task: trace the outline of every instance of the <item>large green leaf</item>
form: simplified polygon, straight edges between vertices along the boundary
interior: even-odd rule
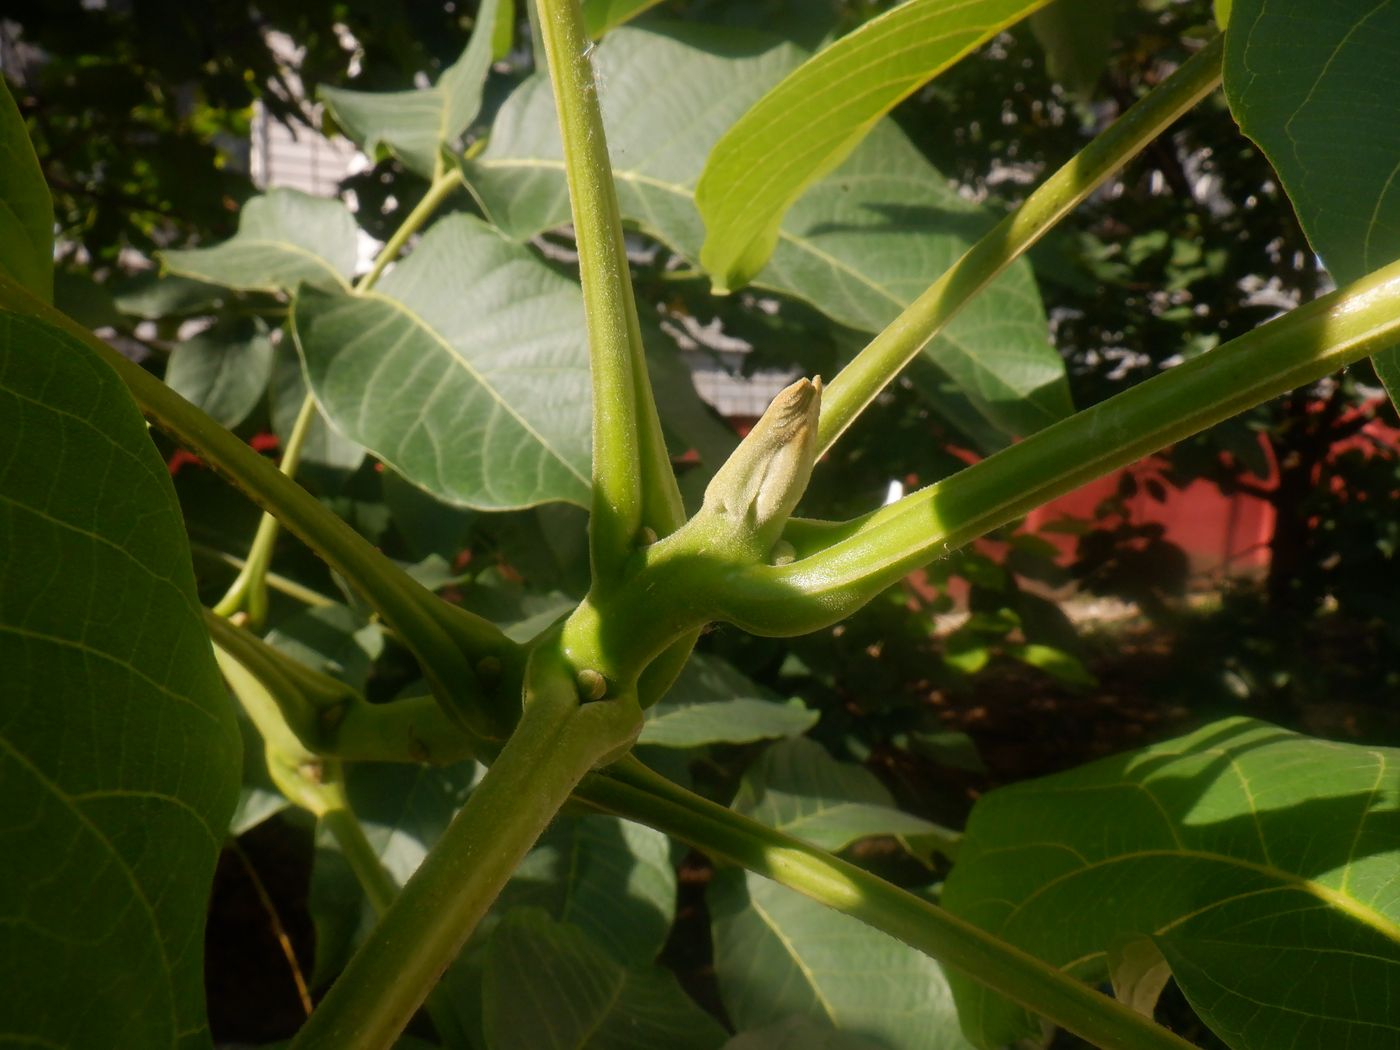
[[[867,332],[879,331],[956,259],[991,220],[952,187],[894,125],[882,121],[840,169],[818,183],[785,217],[773,257],[755,284],[804,301],[842,324]],[[659,32],[624,27],[608,35],[593,54],[622,212],[628,220],[691,260],[698,259],[704,229],[695,204],[695,184],[711,146],[748,105],[801,60],[799,49],[756,34],[719,34],[692,25]],[[926,352],[970,396],[980,412],[1008,433],[1029,433],[1071,410],[1062,362],[1048,342],[1045,319],[1030,268],[1019,263],[970,304]],[[518,239],[569,222],[569,206],[552,96],[547,79],[538,76],[524,83],[498,112],[487,151],[464,167],[469,183],[494,223]]]
[[[561,500],[586,505],[589,497],[591,392],[581,293],[573,282],[549,269],[528,251],[471,217],[455,214],[432,226],[416,250],[368,293],[360,296],[303,289],[294,303],[294,331],[313,392],[335,427],[370,449],[403,476],[451,504],[498,510]]]
[[[357,259],[356,224],[348,209],[338,200],[315,197],[296,190],[276,189],[248,201],[241,211],[238,232],[231,239],[209,248],[166,251],[160,254],[167,271],[242,291],[291,291],[300,283],[323,289],[347,288]]]
[[[762,739],[799,736],[811,728],[821,715],[796,699],[783,704],[774,694],[753,682],[723,659],[695,653],[663,699],[648,710],[638,743],[675,748],[693,748],[718,743],[750,743]]]
[[[1046,0],[910,0],[858,28],[801,66],[750,108],[716,145],[697,187],[697,201],[708,231],[700,260],[718,288],[742,288],[762,270],[776,248],[784,213],[812,183],[837,167],[896,103],[1003,29],[1045,4]],[[905,203],[927,204],[906,188]]]
[[[217,325],[188,339],[173,350],[165,376],[168,385],[226,427],[235,427],[247,417],[262,398],[272,374],[274,348],[265,331],[250,322]]]
[[[0,725],[0,956],[0,1029],[9,1045],[91,1048],[208,1046],[202,987],[203,928],[214,864],[238,795],[240,732],[215,666],[203,623],[173,488],[136,407],[113,372],[79,341],[33,320],[0,314],[0,620],[0,667],[4,668]]]
[[[1058,775],[992,792],[973,811],[957,864],[942,895],[946,907],[1069,972],[1095,982],[1116,971],[1129,985],[1149,971],[1152,956],[1163,957],[1188,1000],[1216,1034],[1238,1050],[1276,1050],[1280,1047],[1347,1047],[1373,1050],[1400,1045],[1400,785],[1395,776],[1400,751],[1321,742],[1248,719],[1228,719],[1184,737]],[[1022,1010],[970,983],[954,982],[967,1032],[982,1046],[999,1046],[1038,1027]]]
[[[868,770],[856,765],[836,761],[816,742],[800,738],[782,741],[769,748],[745,774],[733,807],[748,816],[828,850],[840,850],[858,839],[875,835],[928,835],[941,831],[935,824],[895,808],[891,795]]]
[[[324,87],[317,92],[337,124],[357,144],[372,156],[381,143],[417,173],[429,178],[435,173],[442,148],[454,148],[481,108],[484,81],[491,65],[494,25],[501,2],[509,4],[510,0],[487,0],[478,6],[478,16],[467,46],[460,58],[443,72],[434,86],[428,89],[376,93]]]
[[[51,301],[53,292],[53,235],[54,219],[52,199],[17,106],[11,95],[4,77],[0,75],[0,270],[44,301]]]
[[[1309,239],[1339,284],[1351,281],[1400,257],[1400,88],[1400,4],[1370,0],[1335,0],[1326,4],[1296,0],[1235,0],[1230,8],[1223,75],[1226,98],[1243,131],[1260,146],[1276,170]],[[1400,349],[1392,348],[1375,356],[1376,366],[1394,401],[1400,405]]]
[[[724,1029],[686,996],[672,974],[659,968],[625,968],[574,926],[555,922],[539,910],[523,909],[508,916],[493,932],[487,950],[483,988],[485,1033],[488,1050],[653,1050],[717,1050],[726,1039]]]

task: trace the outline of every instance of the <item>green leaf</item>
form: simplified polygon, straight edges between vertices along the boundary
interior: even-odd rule
[[[497,913],[522,907],[538,907],[555,919],[576,926],[613,959],[628,966],[652,963],[665,941],[674,918],[677,882],[668,838],[660,832],[612,816],[588,815],[557,819],[518,868],[497,902]]]
[[[442,148],[457,149],[461,137],[481,109],[483,88],[491,63],[495,21],[501,0],[487,0],[478,6],[478,14],[469,42],[459,59],[445,70],[431,89],[376,93],[321,87],[317,94],[346,135],[372,157],[381,144],[399,157],[410,170],[431,179],[438,166]]]
[[[274,354],[272,343],[261,326],[247,322],[215,326],[190,338],[173,349],[164,380],[173,389],[226,427],[237,427],[259,403],[271,378]]]
[[[951,992],[939,965],[927,956],[841,912],[835,911],[752,873],[731,869],[717,873],[708,890],[716,973],[727,1014],[742,1029],[774,1023],[796,1014],[869,1040],[888,1050],[958,1050],[968,1045],[960,1035]]]
[[[583,0],[582,7],[586,30],[590,36],[596,39],[657,5],[661,0]]]
[[[806,1017],[797,1015],[775,1023],[741,1033],[725,1044],[723,1050],[882,1050],[881,1044],[818,1023]]]
[[[0,662],[5,678],[0,748],[0,981],[0,1030],[13,1045],[83,1048],[208,1046],[202,983],[203,930],[213,868],[238,794],[240,734],[205,632],[176,501],[167,469],[151,444],[141,415],[114,373],[80,342],[37,321],[0,314],[0,635]]]
[[[1032,31],[1046,53],[1046,65],[1049,75],[1072,92],[1082,97],[1091,96],[1106,67],[1112,47],[1117,12],[1115,5],[1098,0],[1053,0],[1050,4],[1031,15],[1029,21]]]
[[[386,275],[373,292],[358,296],[303,289],[294,302],[293,321],[296,339],[317,401],[339,431],[368,448],[398,472],[438,498],[455,505],[501,510],[560,500],[586,505],[590,495],[590,385],[581,293],[576,284],[549,269],[528,251],[471,217],[454,214],[435,224],[412,254]]]
[[[1325,4],[1236,0],[1229,9],[1223,84],[1229,106],[1244,133],[1257,143],[1274,166],[1311,243],[1339,284],[1350,282],[1400,257],[1400,137],[1393,132],[1400,123],[1400,63],[1395,60],[1400,41],[1400,6],[1366,0],[1340,0]],[[1374,356],[1375,365],[1393,400],[1400,405],[1400,349],[1392,348]]]
[[[1047,0],[973,0],[952,4],[944,0],[910,0],[859,27],[802,65],[749,109],[715,146],[697,188],[697,202],[708,231],[700,260],[719,290],[743,287],[762,270],[776,248],[784,214],[810,184],[837,168],[893,106],[997,33],[1043,5]],[[906,187],[903,201],[923,200]]]
[[[638,743],[673,748],[693,748],[718,743],[749,743],[763,739],[803,735],[821,716],[796,698],[784,703],[721,659],[695,653],[663,700],[649,709]]]
[[[114,285],[113,300],[117,309],[122,313],[149,320],[158,320],[168,317],[180,317],[212,313],[229,298],[227,290],[219,286],[183,277],[147,271],[118,282]]]
[[[754,284],[808,303],[838,323],[866,332],[878,332],[948,267],[992,221],[978,207],[964,200],[896,126],[882,121],[840,169],[814,186],[784,219],[776,253]],[[721,37],[704,27],[688,26],[657,32],[625,27],[606,36],[593,57],[623,215],[687,259],[697,259],[705,229],[695,205],[695,183],[710,147],[751,102],[800,60],[800,50],[758,34],[728,33]],[[979,412],[1009,434],[1029,434],[1071,410],[1062,361],[1048,342],[1046,320],[1028,263],[1020,262],[969,305],[925,351],[972,399]],[[534,76],[510,97],[497,115],[489,146],[480,158],[463,164],[468,182],[494,223],[519,240],[571,219],[549,80]]]
[[[0,75],[0,271],[46,302],[51,301],[53,292],[54,213],[52,199],[17,105],[10,93],[7,80]]]
[[[269,400],[273,429],[285,447],[307,393],[307,388],[301,365],[291,334],[287,332],[278,348],[274,361]],[[303,443],[301,456],[303,467],[313,464],[329,469],[348,473],[358,468],[366,456],[364,447],[350,440],[328,424],[318,405],[318,412]]]
[[[763,823],[834,852],[859,839],[874,835],[918,835],[938,832],[938,825],[896,809],[889,793],[869,771],[860,766],[836,761],[816,742],[798,737],[775,744],[746,772],[732,808]]]
[[[484,985],[484,1026],[488,1050],[644,1050],[660,1046],[672,1050],[717,1050],[725,1040],[725,1031],[684,994],[674,976],[660,967],[625,969],[574,926],[555,922],[532,908],[512,913],[494,930],[487,948]]]
[[[479,517],[475,512],[444,504],[390,470],[385,470],[381,476],[384,503],[391,514],[394,525],[412,553],[419,558],[436,554],[450,562],[468,546],[473,525]]]
[[[230,240],[209,248],[165,251],[160,255],[167,271],[241,291],[290,292],[300,283],[327,290],[347,288],[357,259],[355,219],[341,202],[288,189],[276,189],[246,202],[241,213],[238,232]]]
[[[269,645],[316,671],[346,683],[358,692],[364,691],[372,662],[381,654],[384,645],[382,627],[341,604],[302,610],[280,621],[265,639]]]
[[[1179,986],[1205,1023],[1236,1050],[1298,1046],[1379,1048],[1400,1043],[1400,792],[1394,774],[1400,751],[1317,741],[1248,719],[1227,719],[1173,741],[988,794],[976,805],[942,901],[947,908],[1091,983],[1129,971],[1136,985],[1150,973],[1145,959],[1124,967],[1129,942],[1148,937],[1168,963]],[[981,1045],[1000,1045],[1039,1028],[1020,1008],[962,980],[953,982],[968,1034]]]

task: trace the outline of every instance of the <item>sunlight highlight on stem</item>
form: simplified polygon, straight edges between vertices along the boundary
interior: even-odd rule
[[[781,635],[806,633],[843,618],[905,574],[1089,481],[1297,387],[1312,382],[1400,341],[1400,262],[1396,262],[1240,337],[1085,410],[862,519],[830,529],[830,546],[784,567],[753,566],[733,575],[723,583],[727,619],[755,633]]]

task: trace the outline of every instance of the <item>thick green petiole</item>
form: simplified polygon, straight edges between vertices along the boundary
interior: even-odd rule
[[[823,530],[826,546],[786,567],[753,566],[708,584],[715,572],[695,572],[680,583],[713,588],[724,618],[758,634],[785,635],[805,633],[840,620],[908,572],[1081,485],[1294,388],[1319,379],[1400,340],[1400,266],[1397,262],[1048,428],[952,476],[857,521]]]
[[[577,0],[538,0],[539,21],[558,113],[578,251],[588,333],[593,391],[593,502],[590,520],[590,541],[595,587],[606,587],[615,579],[644,527],[665,536],[685,519],[650,386],[624,242],[620,214],[590,56],[592,47]]]
[[[715,858],[742,866],[856,918],[957,969],[1104,1050],[1188,1050],[1193,1045],[1070,976],[930,903],[823,851],[684,790],[630,758],[607,771],[587,778],[577,791],[579,797],[610,812],[643,822],[695,847]]]
[[[561,657],[556,638],[536,650],[526,676],[526,702],[519,726],[429,855],[401,892],[292,1044],[295,1050],[375,1050],[390,1046],[496,898],[518,864],[586,773],[630,746],[641,726],[641,712],[632,696],[580,704],[574,669]]]

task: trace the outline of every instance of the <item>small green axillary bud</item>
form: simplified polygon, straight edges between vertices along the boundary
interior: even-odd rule
[[[475,669],[479,677],[487,684],[494,684],[500,677],[502,670],[502,664],[499,658],[494,656],[486,656],[476,663]]]
[[[796,550],[790,542],[779,539],[772,549],[769,556],[769,563],[775,566],[781,566],[790,564],[796,560]]]
[[[718,523],[731,537],[725,545],[738,546],[757,559],[769,552],[806,489],[816,457],[817,429],[822,387],[819,376],[814,380],[800,379],[780,392],[707,486],[702,508],[696,518],[712,531]]]
[[[580,698],[586,701],[602,699],[606,695],[607,689],[607,683],[605,677],[597,671],[592,669],[583,669],[577,673],[576,682]]]
[[[643,526],[638,533],[638,545],[642,547],[646,547],[650,546],[658,541],[658,536],[655,530],[648,526]]]

